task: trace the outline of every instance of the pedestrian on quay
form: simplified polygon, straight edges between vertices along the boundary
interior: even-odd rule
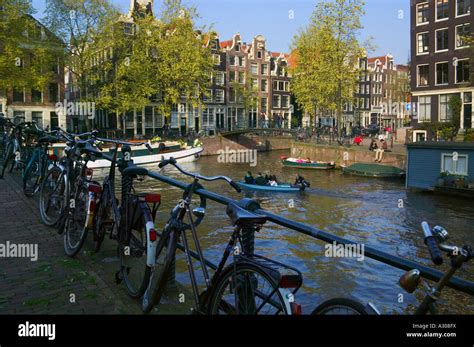
[[[363,141],[360,135],[358,135],[354,138],[354,142],[353,140],[354,144],[356,144],[357,146],[361,146],[360,145],[362,142]]]
[[[375,162],[379,162],[379,164],[382,160],[384,151],[387,149],[387,144],[383,139],[379,142],[381,142],[381,146],[375,150]]]
[[[369,146],[369,150],[372,151],[376,151],[374,150],[378,149],[378,145],[377,145],[375,137],[374,139],[373,137]]]

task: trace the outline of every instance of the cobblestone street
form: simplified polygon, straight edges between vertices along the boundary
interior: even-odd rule
[[[139,302],[128,297],[124,285],[115,284],[115,273],[119,268],[119,262],[116,256],[116,247],[113,242],[106,242],[103,250],[97,254],[92,253],[92,243],[89,236],[80,254],[75,258],[69,258],[63,252],[63,237],[57,233],[55,229],[44,226],[40,220],[37,198],[30,199],[24,196],[19,173],[5,174],[5,178],[0,181],[0,244],[38,244],[38,261],[31,261],[30,258],[0,257],[0,314],[141,314]],[[166,302],[160,308],[160,313],[178,313],[175,306]]]

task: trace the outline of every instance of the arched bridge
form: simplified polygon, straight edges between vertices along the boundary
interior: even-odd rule
[[[241,135],[246,134],[252,134],[262,136],[283,136],[281,135],[290,136],[296,136],[298,132],[294,129],[278,128],[249,128],[245,129],[240,129],[232,131],[222,131],[218,133],[224,137],[229,137]]]

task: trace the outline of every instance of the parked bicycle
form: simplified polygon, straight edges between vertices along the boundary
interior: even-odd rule
[[[188,186],[179,202],[171,211],[171,216],[160,235],[156,251],[156,259],[146,291],[143,297],[142,306],[143,312],[150,312],[153,307],[159,305],[167,283],[173,270],[177,245],[181,241],[183,246],[195,301],[194,313],[205,314],[294,314],[300,312],[300,307],[294,301],[294,295],[301,285],[302,281],[301,273],[296,269],[253,253],[253,245],[249,245],[249,238],[252,239],[254,232],[260,230],[267,220],[265,216],[255,214],[246,210],[244,206],[249,200],[245,199],[238,204],[228,204],[227,213],[231,222],[235,227],[214,275],[210,278],[197,234],[197,228],[204,218],[206,209],[206,199],[200,195],[200,206],[191,210],[193,197],[197,189],[203,188],[198,181],[214,181],[223,180],[240,192],[238,185],[229,178],[224,176],[208,177],[186,171],[176,163],[174,158],[160,162],[160,169],[171,164],[183,174],[193,178],[193,182]],[[203,274],[206,288],[205,292],[200,292],[191,256],[187,232],[190,230]],[[154,173],[147,173],[151,177],[159,177]]]
[[[443,262],[442,251],[446,254],[450,260],[450,267],[434,286],[432,287],[425,283],[426,291],[424,298],[420,305],[415,309],[415,315],[434,314],[438,314],[437,303],[443,290],[453,276],[464,264],[474,257],[474,253],[471,247],[467,245],[461,247],[445,244],[449,237],[447,230],[440,226],[436,226],[431,229],[426,221],[421,223],[425,239],[425,243],[429,250],[432,261],[436,265],[441,265]],[[375,314],[380,314],[373,304],[364,305],[351,299],[336,298],[326,301],[315,309],[311,314],[356,314],[360,315]],[[421,282],[421,272],[417,269],[412,269],[401,276],[399,283],[401,287],[409,293],[413,293],[419,286]]]

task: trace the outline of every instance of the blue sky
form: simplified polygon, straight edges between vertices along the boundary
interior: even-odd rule
[[[317,0],[183,0],[185,4],[196,7],[201,18],[198,24],[210,25],[220,34],[221,40],[230,39],[235,32],[240,32],[244,41],[250,42],[255,35],[262,34],[267,38],[267,48],[272,51],[278,51],[289,52],[293,36],[302,28],[307,25]],[[389,53],[393,54],[397,63],[406,63],[409,57],[410,33],[410,12],[408,0],[366,0],[366,14],[362,21],[364,28],[360,38],[363,40],[368,37],[373,37],[372,43],[376,46],[371,56],[382,55]],[[128,10],[130,0],[110,0],[125,12]],[[38,11],[37,17],[41,18],[45,0],[33,0],[33,5]],[[155,0],[155,12],[157,12],[160,1]],[[289,18],[292,13],[294,18]]]

